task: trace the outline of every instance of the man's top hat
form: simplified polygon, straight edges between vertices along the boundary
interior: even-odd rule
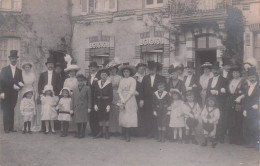
[[[187,64],[186,68],[189,68],[194,69],[195,67],[195,63],[192,61],[188,61]]]
[[[162,64],[161,64],[158,62],[153,61],[149,61],[147,62],[148,66],[148,69],[151,69],[156,68],[157,72],[158,71],[162,70]]]
[[[205,62],[205,63],[201,65],[201,68],[211,68],[212,66],[213,65],[209,62]]]
[[[55,64],[54,59],[52,57],[48,57],[47,60],[48,61],[44,64],[48,65],[46,64],[50,63]]]
[[[12,50],[11,49],[9,58],[18,58],[18,51],[16,50]]]
[[[99,67],[97,63],[98,62],[93,61],[92,63],[91,61],[88,67],[97,67],[98,68]]]
[[[174,65],[171,65],[168,70],[169,75],[170,74],[177,71],[177,67],[174,67]]]
[[[217,61],[212,65],[212,69],[220,69],[219,62]]]
[[[247,76],[257,76],[258,75],[256,71],[256,68],[254,67],[252,67],[248,69]]]
[[[222,57],[222,63],[223,61],[222,66],[228,65],[231,65],[232,63],[230,59],[231,58],[226,57]]]

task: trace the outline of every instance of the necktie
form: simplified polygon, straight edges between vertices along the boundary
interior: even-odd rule
[[[162,92],[158,92],[159,97],[163,96],[162,95]]]

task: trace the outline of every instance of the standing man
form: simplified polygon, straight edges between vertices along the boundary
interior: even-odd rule
[[[98,73],[99,65],[98,67],[97,62],[91,62],[89,66],[90,72],[90,74],[87,79],[88,79],[88,84],[91,88],[91,99],[92,103],[91,104],[90,121],[90,125],[92,136],[95,137],[97,136],[100,130],[100,128],[99,124],[97,111],[94,110],[94,103],[93,105],[94,97],[94,91],[96,84],[97,86],[97,82],[99,79]]]
[[[225,111],[226,95],[226,91],[227,87],[225,79],[220,75],[220,71],[219,62],[215,62],[212,67],[213,76],[214,77],[209,80],[207,91],[206,94],[206,98],[210,97],[211,96],[215,96],[216,98],[217,105],[220,111],[220,117],[217,125],[216,134],[216,141],[221,142],[219,143],[224,143],[224,137],[226,133],[226,131],[224,123],[224,117],[226,117],[227,112]]]
[[[157,73],[158,72],[162,69],[162,65],[160,63],[152,61],[148,61],[148,63],[149,75],[144,76],[143,81],[142,79],[140,98],[140,107],[143,107],[143,117],[145,132],[147,133],[145,133],[148,138],[152,138],[155,137],[156,131],[156,121],[154,116],[153,115],[153,109],[152,105],[153,101],[153,94],[157,89],[158,85],[158,82],[161,82],[166,80],[165,77],[162,76]]]
[[[56,73],[54,71],[54,59],[50,57],[48,59],[47,57],[47,62],[45,63],[47,68],[47,71],[44,72],[40,74],[38,85],[38,92],[39,96],[38,99],[38,103],[40,103],[40,96],[43,92],[44,87],[48,84],[48,85],[52,85],[53,86],[53,90],[56,91],[57,91],[57,80]],[[42,124],[41,132],[45,132],[45,124],[43,121]]]
[[[223,70],[222,70],[220,75],[224,77],[226,81],[227,84],[229,84],[229,83],[232,78],[232,73],[230,72],[231,66],[232,62],[231,64],[230,58],[223,57],[222,60],[223,63],[222,64]]]
[[[63,67],[61,63],[59,62],[58,61],[55,65],[55,71],[56,75],[57,79],[56,77],[57,83],[56,88],[54,92],[57,97],[60,93],[60,92],[63,88],[64,83],[66,78],[66,75],[65,75]]]
[[[18,91],[24,86],[23,82],[22,73],[21,69],[17,68],[16,66],[18,58],[18,51],[16,50],[12,50],[11,49],[9,58],[10,62],[10,65],[6,66],[7,67],[2,68],[0,80],[1,82],[1,93],[2,103],[3,115],[4,129],[5,133],[13,132],[17,132],[14,129],[14,109],[17,102],[18,95]]]

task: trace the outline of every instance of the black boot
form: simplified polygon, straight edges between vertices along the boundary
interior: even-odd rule
[[[198,145],[198,143],[195,137],[195,135],[193,135],[191,136],[192,144]]]
[[[185,144],[189,144],[190,142],[191,136],[190,135],[186,135],[184,136],[185,140]]]
[[[161,142],[164,143],[165,141],[165,131],[163,129],[161,132]]]
[[[211,139],[212,143],[212,148],[215,148],[217,144],[217,142],[215,138],[213,138]]]
[[[24,129],[22,133],[25,134],[27,130],[27,122],[24,122]]]
[[[122,128],[121,140],[126,140],[126,129],[127,128],[123,127]]]
[[[105,139],[109,139],[110,138],[109,135],[109,127],[107,125],[105,128]]]
[[[77,126],[78,130],[75,135],[76,138],[80,138],[81,130],[82,123],[81,125],[81,123],[77,123]]]
[[[160,130],[158,130],[158,140],[156,141],[161,142],[162,140],[162,131]]]
[[[200,145],[203,146],[207,146],[208,138],[205,138],[205,141]]]
[[[128,128],[126,128],[126,142],[130,142],[130,129]]]
[[[26,122],[28,123],[28,133],[31,134],[32,134],[31,127],[31,122],[30,121]]]
[[[84,138],[85,137],[86,123],[83,123],[82,126],[81,134],[81,138]]]

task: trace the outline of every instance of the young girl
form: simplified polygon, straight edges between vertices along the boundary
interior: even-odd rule
[[[84,75],[83,74],[79,74],[77,75],[78,87],[73,90],[72,103],[72,105],[74,113],[74,120],[77,125],[78,131],[75,137],[80,138],[84,138],[85,136],[85,131],[88,120],[88,117],[91,110],[91,91],[90,87],[86,86],[86,79]]]
[[[69,121],[71,121],[71,116],[73,112],[71,108],[71,96],[70,92],[71,92],[69,88],[65,87],[61,90],[60,95],[61,97],[56,108],[57,111],[58,109],[58,120],[61,121],[63,128],[62,132],[61,137],[66,137],[68,135]]]
[[[177,132],[179,137],[179,142],[182,143],[183,134],[182,133],[183,129],[185,126],[185,115],[189,116],[193,116],[190,113],[185,111],[184,106],[185,108],[184,103],[182,99],[181,93],[180,91],[176,89],[172,89],[170,92],[173,99],[173,103],[171,105],[168,109],[170,110],[170,121],[169,128],[170,126],[173,130],[173,140],[174,142],[177,138]]]
[[[186,107],[184,108],[186,109],[185,112],[188,112],[193,115],[191,116],[187,116],[185,119],[186,123],[185,128],[186,130],[185,143],[189,143],[190,139],[192,142],[192,144],[198,144],[198,143],[195,137],[196,132],[195,128],[197,127],[199,123],[199,119],[201,111],[199,104],[196,101],[195,103],[194,92],[191,90],[188,91],[186,91],[186,96],[187,102],[185,104]]]
[[[52,85],[47,85],[44,87],[43,94],[44,95],[41,95],[42,110],[41,115],[41,120],[46,122],[45,123],[46,129],[45,134],[48,134],[49,132],[49,123],[51,124],[50,128],[52,133],[55,133],[54,126],[54,120],[58,119],[57,118],[57,113],[55,109],[56,105],[58,101],[58,97],[54,96],[54,93]]]
[[[219,110],[216,106],[216,100],[214,96],[212,96],[207,99],[207,101],[206,105],[204,108],[201,114],[203,126],[204,132],[205,141],[204,142],[201,146],[207,146],[207,143],[209,139],[212,143],[212,148],[216,148],[215,147],[217,143],[215,140],[216,128],[220,116],[220,112]]]
[[[166,82],[160,81],[162,82],[158,82],[158,90],[154,92],[153,97],[153,106],[154,112],[153,112],[156,117],[157,121],[158,131],[159,138],[158,136],[158,142],[165,142],[165,134],[166,128],[169,124],[169,115],[167,115],[168,111],[167,108],[169,107],[171,100],[170,102],[170,97],[167,91],[165,91],[166,86]]]
[[[35,104],[33,96],[33,90],[29,89],[28,89],[24,91],[24,93],[23,98],[22,98],[20,106],[21,114],[23,116],[24,126],[23,134],[25,134],[27,131],[27,125],[28,127],[28,133],[32,133],[31,129],[31,125],[33,117],[36,113],[35,108]]]

